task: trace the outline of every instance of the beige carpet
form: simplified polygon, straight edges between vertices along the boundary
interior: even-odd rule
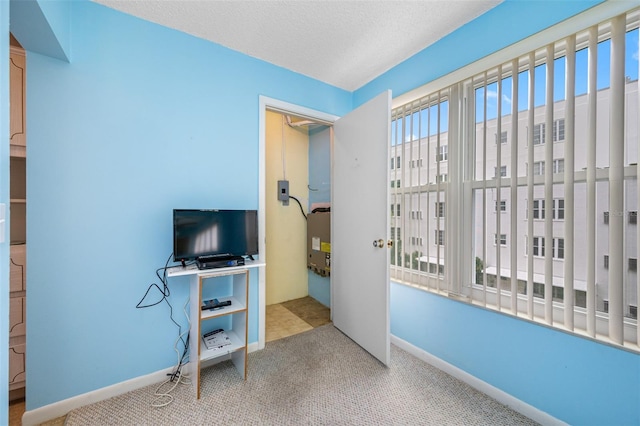
[[[385,367],[331,325],[326,325],[303,333],[268,343],[265,349],[249,355],[248,379],[244,382],[230,362],[224,362],[203,371],[202,399],[196,400],[191,386],[180,386],[173,392],[176,401],[164,408],[151,408],[155,385],[75,410],[68,414],[66,425],[383,425],[531,425],[535,423],[465,384],[393,346],[391,353],[391,367]]]

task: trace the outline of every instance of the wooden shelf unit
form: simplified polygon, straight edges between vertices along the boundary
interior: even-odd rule
[[[9,65],[10,83],[9,91],[10,101],[10,195],[10,258],[9,343],[9,400],[24,398],[26,379],[26,227],[26,211],[27,207],[26,178],[26,54],[17,41],[11,36]]]
[[[195,266],[169,268],[166,274],[170,277],[190,275],[190,319],[191,325],[189,335],[189,366],[187,370],[190,375],[198,400],[201,393],[201,368],[230,358],[244,381],[247,377],[248,363],[247,351],[248,342],[249,269],[265,265],[258,262],[248,262],[246,266],[231,267],[206,270],[198,270]],[[207,350],[202,338],[203,334],[218,328],[222,328],[231,341],[231,345],[215,350]],[[201,310],[203,300],[216,298],[220,301],[231,300],[231,305],[215,310]]]

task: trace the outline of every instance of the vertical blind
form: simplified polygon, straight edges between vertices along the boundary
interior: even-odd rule
[[[391,200],[392,278],[398,281],[584,335],[637,349],[640,333],[637,323],[637,308],[640,303],[640,282],[637,265],[640,230],[637,223],[640,131],[640,103],[638,79],[639,10],[633,10],[508,60],[393,110],[390,171]]]

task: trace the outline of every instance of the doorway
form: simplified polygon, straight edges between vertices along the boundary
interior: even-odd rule
[[[307,268],[307,216],[315,205],[330,206],[330,172],[331,124],[336,117],[268,98],[261,97],[260,116],[261,142],[260,207],[264,246],[259,249],[267,264],[266,270],[260,278],[260,308],[260,327],[259,346],[263,347],[266,342],[311,329],[330,322],[330,277],[317,275]],[[285,181],[288,186],[289,201],[280,200],[278,181]]]

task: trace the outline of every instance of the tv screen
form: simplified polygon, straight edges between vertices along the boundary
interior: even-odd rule
[[[231,255],[236,256],[254,255],[258,254],[258,223],[256,210],[208,210],[186,209],[174,209],[173,214],[174,249],[174,262],[193,260],[205,256]]]

